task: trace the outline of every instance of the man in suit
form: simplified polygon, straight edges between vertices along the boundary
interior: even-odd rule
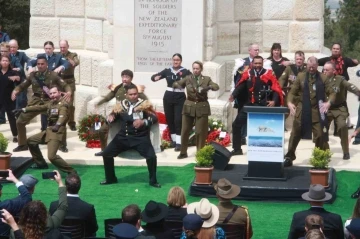
[[[18,216],[23,208],[28,202],[32,201],[32,194],[34,193],[35,187],[38,181],[36,178],[31,175],[27,174],[23,175],[19,180],[14,176],[11,170],[7,170],[9,171],[9,175],[6,179],[14,183],[18,189],[20,195],[12,199],[5,200],[0,203],[0,209],[5,209],[12,215],[16,217]],[[0,221],[0,235],[8,236],[10,232],[10,227],[6,224]]]
[[[195,129],[196,145],[198,151],[205,146],[206,139],[208,134],[208,117],[211,113],[210,106],[208,100],[208,91],[210,90],[215,91],[219,90],[219,85],[212,81],[210,77],[201,75],[201,73],[203,70],[203,63],[199,61],[195,61],[192,65],[193,71],[193,75],[189,75],[182,79],[173,83],[173,88],[186,88],[187,94],[187,98],[184,104],[182,115],[181,149],[178,159],[188,158],[187,152],[189,136],[190,132],[195,124]]]
[[[317,58],[313,57],[308,57],[306,72],[299,73],[289,92],[287,100],[288,101],[287,105],[290,110],[291,115],[295,116],[293,124],[289,143],[288,150],[285,156],[284,166],[289,167],[293,165],[293,162],[296,158],[295,151],[301,139],[313,139],[315,146],[321,149],[328,149],[328,123],[325,114],[329,106],[335,101],[335,93],[331,88],[327,76],[322,74],[317,70],[318,64]],[[331,104],[323,104],[327,101]],[[297,105],[294,104],[298,101]]]
[[[232,82],[231,92],[233,92],[235,88],[235,87],[241,78],[244,71],[248,70],[247,69],[251,68],[254,57],[259,55],[259,45],[255,43],[251,43],[248,49],[249,55],[250,56],[243,59],[235,59],[235,64],[233,72],[234,78]],[[248,96],[246,91],[245,91],[241,93],[243,94],[239,94],[238,98],[234,100],[234,108],[238,108],[238,114],[240,113]],[[243,127],[241,131],[242,132],[232,132],[238,134],[242,133],[241,134],[241,145],[246,145],[247,128]]]
[[[240,191],[240,187],[231,183],[231,182],[224,178],[219,179],[217,184],[215,184],[214,188],[216,192],[216,196],[218,197],[219,203],[217,206],[219,210],[219,216],[218,223],[240,224],[244,226],[246,234],[247,234],[246,238],[251,238],[253,233],[252,228],[250,216],[247,207],[234,205],[231,200],[239,195]]]
[[[28,66],[30,60],[32,60],[25,54],[27,53],[18,51],[19,48],[17,40],[13,39],[12,41],[11,39],[9,43],[10,47],[10,53],[11,59],[15,58],[16,59],[19,61],[21,66],[22,66],[21,73],[21,77],[20,81],[23,82],[26,77],[24,69],[25,69],[25,62]],[[26,91],[19,93],[19,94],[16,100],[16,108],[19,109],[25,107],[27,103],[27,92]]]
[[[157,167],[157,158],[153,147],[150,140],[150,127],[158,121],[153,107],[149,101],[139,98],[137,86],[132,84],[125,86],[126,94],[126,99],[116,104],[111,113],[106,120],[110,123],[117,119],[120,121],[120,130],[109,144],[103,151],[103,156],[105,175],[106,180],[99,183],[102,185],[117,183],[117,179],[115,175],[114,161],[114,157],[120,153],[132,149],[136,150],[142,156],[146,159],[149,175],[149,185],[153,187],[160,188],[161,186],[157,181],[156,173]]]
[[[138,231],[138,235],[134,238],[137,239],[155,239],[155,237],[153,236],[144,236],[139,234],[145,230],[141,227],[141,210],[138,205],[134,204],[130,204],[123,209],[121,214],[122,222],[123,223],[127,223],[132,225],[135,226]]]
[[[67,192],[67,196],[68,208],[65,218],[70,218],[68,217],[84,220],[85,224],[85,236],[88,237],[95,236],[98,229],[98,227],[94,205],[88,203],[80,199],[79,195],[79,191],[81,187],[81,180],[79,176],[75,173],[71,173],[67,175],[65,180],[65,184]],[[50,204],[49,212],[51,216],[56,210],[58,206],[58,201],[55,201]]]
[[[252,63],[252,68],[247,70],[243,73],[241,78],[238,82],[235,89],[229,99],[230,103],[231,102],[238,98],[242,94],[246,91],[247,97],[242,104],[249,106],[265,106],[270,107],[279,106],[283,104],[283,97],[281,88],[272,70],[268,69],[263,68],[264,60],[261,56],[255,56]],[[247,113],[241,110],[234,121],[233,126],[233,148],[232,155],[242,155],[243,153],[241,147],[241,134],[238,132],[242,132],[242,128],[247,126]]]
[[[288,237],[288,239],[296,239],[305,235],[305,219],[308,215],[315,214],[323,217],[325,234],[328,238],[335,238],[337,239],[344,238],[344,232],[343,227],[342,220],[340,215],[329,212],[325,210],[323,206],[324,202],[330,200],[332,197],[332,195],[326,192],[323,186],[318,184],[310,185],[309,191],[303,194],[302,193],[302,198],[307,201],[308,201],[311,206],[310,209],[294,213]]]

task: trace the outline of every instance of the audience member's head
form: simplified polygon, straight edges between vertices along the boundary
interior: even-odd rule
[[[350,223],[346,228],[349,232],[353,239],[360,239],[360,218],[356,218],[352,219]]]
[[[169,192],[167,198],[167,204],[172,207],[182,207],[186,205],[186,202],[185,193],[183,189],[181,187],[175,186],[176,187],[172,187]]]
[[[203,198],[199,201],[201,202],[196,202],[189,204],[187,210],[188,214],[196,214],[200,216],[204,222],[202,227],[205,228],[210,228],[214,226],[217,222],[219,218],[219,209],[215,205],[210,203],[208,199],[204,198]]]
[[[310,230],[306,233],[305,238],[306,239],[326,239],[325,235],[320,231],[322,230],[316,229],[312,229],[314,230]]]
[[[144,210],[142,211],[141,216],[142,220],[147,223],[163,223],[168,213],[168,208],[165,204],[156,202],[151,200],[146,204],[146,205]]]
[[[281,44],[279,43],[273,43],[273,46],[272,44],[270,55],[271,53],[271,58],[280,58],[282,57],[282,53]]]
[[[199,215],[195,214],[187,214],[183,219],[183,228],[187,239],[196,239],[201,229],[203,224],[203,220],[202,219]]]
[[[71,174],[68,174],[65,180],[65,185],[69,194],[78,194],[79,191],[81,187],[81,180],[78,174],[74,173],[69,173]]]
[[[139,234],[138,229],[133,225],[126,223],[121,223],[113,227],[113,233],[115,234],[116,238],[117,239],[132,239],[136,238]]]
[[[19,224],[24,234],[25,238],[42,238],[45,234],[47,219],[47,210],[44,204],[40,201],[36,200],[37,201],[32,201],[26,204],[25,206],[22,210],[20,215]]]
[[[217,184],[215,184],[214,189],[216,190],[217,194],[216,194],[219,199],[225,200],[229,200],[239,195],[240,191],[240,187],[236,185],[234,185],[228,180],[224,178],[220,178],[222,179],[219,179]]]
[[[312,215],[308,215],[305,219],[305,230],[308,231],[314,229],[319,229],[323,230],[324,226],[323,222],[323,218],[321,216],[314,214],[310,214]]]
[[[330,200],[332,197],[332,195],[326,192],[325,193],[325,189],[322,185],[318,184],[313,184],[315,185],[310,185],[309,191],[305,193],[302,194],[302,198],[310,203],[311,206],[321,206],[325,203],[323,202]]]
[[[357,199],[357,200],[355,204],[354,209],[352,214],[352,218],[360,218],[360,197],[358,198]]]
[[[23,175],[19,180],[24,184],[24,186],[28,189],[29,193],[33,194],[35,189],[35,186],[38,182],[38,180],[33,176],[29,174],[27,174]]]
[[[141,225],[141,211],[137,204],[131,204],[127,206],[122,210],[121,218],[122,217],[122,222],[134,225],[135,227],[139,229]]]

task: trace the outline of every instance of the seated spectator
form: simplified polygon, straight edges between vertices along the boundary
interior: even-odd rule
[[[323,218],[324,224],[324,229],[331,232],[336,238],[344,238],[344,232],[342,224],[342,220],[340,215],[329,212],[325,210],[323,206],[324,202],[330,200],[332,197],[332,195],[326,192],[323,186],[318,184],[310,185],[309,192],[302,194],[302,198],[307,201],[308,201],[311,206],[310,209],[294,213],[288,237],[288,239],[297,239],[305,234],[305,219],[308,215],[313,214],[319,215]]]
[[[56,174],[54,177],[59,187],[59,203],[57,209],[52,216],[48,216],[46,206],[40,201],[34,201],[27,203],[21,212],[19,222],[18,224],[20,229],[24,235],[24,238],[45,239],[60,239],[65,238],[58,229],[65,217],[68,205],[67,204],[66,189],[63,184],[59,172],[55,170]],[[10,238],[15,239],[15,232],[11,232]]]
[[[218,198],[219,202],[218,206],[219,212],[219,219],[217,223],[242,224],[246,230],[247,238],[251,238],[253,233],[252,228],[250,216],[246,207],[234,205],[231,200],[232,199],[239,195],[240,191],[240,187],[236,185],[231,184],[231,182],[224,178],[218,180],[218,182],[214,187],[217,193],[216,194]]]
[[[313,230],[309,230],[306,234],[305,239],[326,239],[322,231],[318,229],[311,229]]]
[[[2,217],[1,220],[4,224],[5,223],[10,226],[12,230],[13,230],[15,235],[15,239],[25,239],[23,234],[21,230],[19,228],[13,216],[5,209],[4,208],[1,212]]]
[[[155,237],[153,236],[143,236],[139,233],[143,231],[143,229],[141,226],[141,211],[137,204],[131,204],[127,206],[122,210],[122,222],[124,222],[120,224],[129,224],[134,225],[138,232],[138,236],[134,238],[138,239],[142,238],[151,239],[155,239]]]
[[[181,187],[176,186],[171,188],[168,194],[167,200],[168,208],[168,214],[166,218],[166,220],[182,221],[185,216],[187,215],[186,204],[185,192],[184,191]]]
[[[18,188],[19,194],[17,197],[0,202],[0,209],[6,209],[11,215],[15,216],[19,216],[20,213],[24,206],[32,200],[32,194],[34,193],[35,187],[38,181],[36,178],[31,175],[27,174],[23,175],[20,179],[20,181],[14,176],[11,170],[7,170],[9,171],[9,175],[6,179],[15,183],[16,187]],[[10,230],[10,226],[0,221],[0,235],[9,236]]]
[[[344,231],[345,237],[346,239],[351,238],[349,233],[347,229],[345,228],[349,225],[350,225],[352,219],[356,218],[360,218],[360,198],[358,198],[355,204],[352,215],[349,219],[345,221],[344,227]]]
[[[314,214],[310,214],[312,215],[308,215],[305,219],[305,230],[307,234],[310,230],[320,230],[320,231],[323,235],[324,226],[323,222],[323,218],[321,216]],[[298,239],[305,239],[305,237],[302,237]]]
[[[116,238],[117,239],[135,239],[142,238],[144,237],[139,237],[139,233],[137,229],[134,225],[126,223],[121,223],[113,227],[113,233],[115,234]]]
[[[79,176],[75,173],[71,173],[66,176],[65,183],[67,194],[68,209],[65,218],[69,217],[84,220],[85,224],[85,232],[86,232],[85,236],[88,237],[95,236],[98,229],[98,227],[94,205],[88,203],[80,199],[79,195],[79,191],[81,187],[81,180]],[[55,201],[50,204],[49,214],[53,215],[56,210],[58,206],[59,201]]]
[[[199,215],[195,214],[187,214],[183,219],[183,234],[181,238],[192,239],[197,239],[203,224],[203,220],[202,219]]]
[[[348,238],[355,239],[360,239],[360,218],[356,218],[352,219],[350,223],[346,228],[348,230],[350,237]]]
[[[198,238],[208,238],[221,239],[225,239],[225,233],[223,229],[219,227],[214,227],[217,222],[219,218],[219,210],[215,205],[210,203],[208,199],[204,198],[203,198],[198,202],[197,202],[189,204],[187,210],[188,214],[195,214],[199,215],[202,219],[203,220],[203,224],[201,229],[198,235]],[[183,231],[181,238],[182,239],[188,239]]]
[[[142,211],[141,216],[143,221],[146,222],[146,226],[144,226],[144,231],[141,232],[142,235],[147,236],[155,236],[156,239],[174,239],[174,235],[171,229],[167,228],[165,224],[165,219],[167,215],[168,211],[168,207],[164,204],[162,203],[158,203],[154,201],[150,200],[146,205],[144,210]]]

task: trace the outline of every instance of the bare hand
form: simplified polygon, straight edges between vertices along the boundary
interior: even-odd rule
[[[20,81],[20,77],[18,76],[9,76],[8,79],[14,82],[16,81]]]
[[[143,85],[137,85],[138,93],[143,93],[145,89],[145,86]]]
[[[290,115],[295,116],[296,110],[296,106],[290,102],[288,103],[288,107],[290,111]]]
[[[16,96],[18,93],[19,92],[14,90],[12,93],[11,97],[12,101],[15,101],[16,100]]]
[[[28,73],[31,73],[35,71],[36,70],[32,67],[31,66],[28,70]]]
[[[71,98],[71,92],[65,92],[67,93],[61,92],[61,94],[63,97],[63,98],[66,102],[70,102]]]
[[[19,182],[19,180],[13,175],[12,170],[8,169],[9,173],[9,175],[6,179],[6,180],[11,181],[15,183]]]
[[[133,123],[133,126],[137,129],[143,126],[144,122],[144,121],[140,119],[136,119]]]
[[[73,66],[75,66],[75,63],[72,59],[68,58],[67,61]]]
[[[358,60],[356,59],[352,59],[353,63],[357,65],[359,64]]]
[[[349,145],[350,143],[352,139],[352,138],[356,137],[357,133],[358,135],[357,131],[355,131],[349,136],[348,141]]]
[[[110,114],[109,116],[108,114],[107,120],[109,123],[113,122],[115,118],[114,114]]]
[[[61,66],[57,67],[55,70],[54,68],[54,72],[58,73],[59,74],[62,70],[63,68],[64,67]]]
[[[62,179],[60,174],[59,171],[55,170],[52,171],[55,172],[54,178],[56,182],[57,182],[59,187],[62,187],[63,185]]]
[[[6,209],[2,209],[1,211],[2,211],[1,213],[3,217],[2,219],[1,217],[1,220],[2,222],[7,224],[11,226],[14,231],[18,229],[17,223],[16,223],[14,218],[13,217]]]
[[[234,100],[233,94],[232,96],[231,94],[228,100],[229,102],[233,102]]]
[[[157,75],[159,76],[155,76],[154,79],[154,81],[159,81],[161,77],[162,76]]]
[[[267,101],[268,105],[267,103],[267,107],[274,107],[275,105],[275,101]]]
[[[291,64],[291,61],[283,61],[281,64],[285,66],[287,66]]]
[[[16,71],[20,71],[20,68],[13,68],[12,70]]]
[[[331,106],[329,102],[325,102],[321,104],[320,109],[320,113],[327,113],[329,108],[331,107],[329,106]]]

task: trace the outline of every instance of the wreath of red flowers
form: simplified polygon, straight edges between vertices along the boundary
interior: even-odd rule
[[[88,115],[82,118],[79,123],[78,132],[79,139],[84,142],[86,142],[86,147],[91,148],[100,148],[99,133],[95,128],[95,123],[96,123],[100,122],[102,126],[105,122],[105,118],[101,115],[97,114],[91,114],[93,115]]]
[[[164,113],[160,112],[156,112],[156,115],[158,119],[159,124],[167,124],[166,118]]]
[[[230,142],[231,142],[230,137],[230,136],[226,131],[226,134],[224,138],[219,138],[221,131],[215,130],[217,131],[213,131],[209,132],[206,142],[207,143],[214,142],[218,143],[223,146],[225,147],[229,146]]]

